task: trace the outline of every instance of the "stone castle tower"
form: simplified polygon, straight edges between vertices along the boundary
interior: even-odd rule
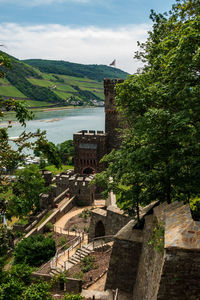
[[[124,79],[104,79],[104,85],[105,105],[105,132],[107,133],[108,137],[108,147],[107,152],[109,153],[113,148],[117,150],[120,146],[121,141],[119,137],[119,134],[116,129],[121,127],[120,124],[120,120],[118,112],[116,111],[115,102],[115,85],[121,83],[123,83]]]
[[[105,110],[105,134],[103,131],[99,131],[95,132],[94,130],[87,131],[83,130],[74,134],[73,138],[74,142],[75,155],[74,158],[74,169],[75,173],[82,174],[92,174],[103,171],[105,168],[105,166],[99,162],[103,156],[108,153],[114,148],[115,149],[119,148],[121,142],[119,136],[119,134],[116,130],[116,128],[120,128],[119,116],[116,110],[115,105],[115,85],[123,82],[123,79],[104,79]]]

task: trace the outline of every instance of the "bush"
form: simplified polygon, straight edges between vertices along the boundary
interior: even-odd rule
[[[191,200],[190,201],[190,207],[193,219],[197,221],[200,221],[200,198],[195,198]]]
[[[44,282],[40,282],[36,284],[33,283],[28,287],[27,288],[22,295],[22,298],[20,299],[29,300],[53,300],[50,293],[50,287],[48,283]]]
[[[89,232],[89,228],[86,226],[85,225],[83,229],[85,233],[88,233]]]
[[[72,229],[70,230],[75,231],[76,231],[77,227],[77,225],[73,225]]]
[[[95,258],[93,256],[89,255],[85,257],[81,260],[81,271],[84,273],[88,272],[93,269],[97,268],[97,266],[95,264]]]
[[[83,300],[84,298],[79,294],[69,293],[71,294],[67,293],[66,293],[64,298],[62,299],[65,300]]]
[[[45,226],[44,230],[45,228],[45,232],[49,232],[49,231],[53,230],[54,225],[50,222],[48,222]]]
[[[14,252],[14,258],[15,256],[14,262],[15,264],[20,263],[18,264],[25,262],[31,266],[39,266],[43,263],[48,261],[51,257],[55,255],[56,250],[56,246],[55,241],[51,238],[46,238],[42,235],[34,235],[20,241],[17,245]]]
[[[82,280],[84,275],[82,271],[78,272],[76,272],[72,274],[72,278],[79,279],[81,279]]]
[[[59,241],[60,246],[64,246],[67,242],[67,238],[64,236],[62,236]]]

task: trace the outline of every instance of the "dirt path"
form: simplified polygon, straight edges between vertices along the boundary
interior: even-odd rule
[[[75,209],[77,210],[72,210],[70,211],[58,220],[54,225],[54,231],[59,232],[60,232],[61,228],[63,233],[67,233],[69,231],[65,231],[64,228],[67,222],[73,217],[79,214],[84,210],[86,209],[90,209],[93,207],[91,206],[88,206],[84,207]],[[75,235],[75,232],[72,232],[73,235]],[[71,232],[70,233],[71,235]]]

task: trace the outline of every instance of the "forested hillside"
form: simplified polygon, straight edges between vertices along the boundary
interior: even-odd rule
[[[91,65],[84,65],[60,61],[32,60],[21,61],[8,55],[11,61],[12,66],[11,70],[6,70],[6,78],[2,79],[0,77],[0,97],[5,98],[13,97],[17,100],[24,100],[28,103],[30,107],[37,107],[55,105],[103,105],[102,101],[104,100],[103,87],[103,78],[125,78],[127,74],[121,70],[105,66]],[[4,52],[0,51],[0,55]]]
[[[24,62],[34,67],[38,68],[41,72],[59,74],[63,75],[67,75],[77,77],[82,77],[80,78],[86,77],[93,80],[103,81],[104,78],[121,78],[125,79],[127,77],[127,73],[119,69],[111,67],[104,65],[86,65],[74,63],[72,63],[64,61],[46,60],[38,59],[31,59],[29,60],[24,60]]]

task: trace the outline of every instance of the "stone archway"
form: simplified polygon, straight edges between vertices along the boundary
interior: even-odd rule
[[[95,227],[95,237],[98,237],[105,236],[105,228],[103,223],[100,219],[100,221],[98,221]]]
[[[95,172],[95,170],[91,167],[87,167],[83,169],[83,174],[87,174],[88,175],[96,173]]]

